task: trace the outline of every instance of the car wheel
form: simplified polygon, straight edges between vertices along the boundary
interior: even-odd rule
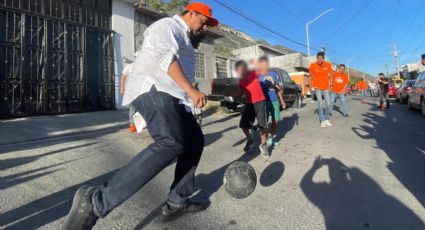
[[[293,106],[296,108],[301,108],[302,106],[302,96],[300,92],[298,92],[296,96],[296,98],[294,102],[293,101]]]
[[[402,104],[406,104],[408,100],[408,97],[404,98],[402,96],[401,100],[402,98]]]
[[[422,98],[421,101],[421,113],[424,118],[425,116],[425,98]]]
[[[413,110],[413,107],[411,103],[409,97],[407,100],[407,105],[409,110]]]

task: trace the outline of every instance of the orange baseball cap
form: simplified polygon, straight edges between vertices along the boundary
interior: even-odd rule
[[[215,19],[212,15],[212,8],[206,4],[201,2],[193,2],[186,6],[186,10],[192,10],[196,11],[205,16],[209,19],[209,26],[214,27],[218,26],[219,23],[217,19]]]

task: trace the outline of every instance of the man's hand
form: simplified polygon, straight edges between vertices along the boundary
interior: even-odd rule
[[[322,164],[321,160],[322,161],[320,154],[319,156],[316,156],[315,160],[312,166],[312,169],[318,170],[317,169],[321,168]]]
[[[123,95],[125,90],[125,87],[122,85],[121,84],[120,90],[120,94]]]
[[[201,108],[205,106],[207,101],[207,98],[205,94],[193,88],[191,88],[193,89],[188,91],[190,92],[187,92],[188,96],[192,99],[193,103],[193,105],[197,108]]]

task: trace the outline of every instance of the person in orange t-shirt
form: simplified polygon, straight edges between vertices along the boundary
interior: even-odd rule
[[[309,70],[311,81],[311,86],[314,91],[316,97],[318,102],[318,111],[320,122],[320,126],[323,128],[332,126],[329,120],[331,104],[330,101],[330,96],[329,92],[330,86],[330,80],[332,73],[332,65],[328,62],[324,61],[324,56],[325,56],[324,52],[320,52],[316,54],[317,61],[311,64]]]
[[[348,107],[345,98],[345,90],[349,82],[349,78],[347,74],[345,74],[345,66],[344,64],[340,64],[338,68],[338,71],[333,73],[332,76],[332,93],[330,97],[331,105],[330,113],[332,114],[333,110],[334,104],[336,97],[338,97],[340,101],[342,110],[343,116],[348,117]]]
[[[361,78],[363,79],[358,82],[358,87],[361,93],[362,103],[366,103],[367,101],[365,97],[365,92],[368,88],[366,81],[365,82],[364,78]]]

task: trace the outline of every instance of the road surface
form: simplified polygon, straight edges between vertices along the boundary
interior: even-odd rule
[[[320,129],[314,104],[308,100],[303,108],[286,110],[279,128],[280,145],[273,149],[271,158],[267,160],[261,158],[257,149],[245,154],[242,150],[244,145],[243,134],[238,128],[239,116],[212,115],[204,119],[205,150],[196,175],[197,191],[193,199],[211,201],[211,206],[207,211],[179,219],[171,223],[163,224],[156,220],[159,209],[166,197],[173,175],[174,164],[167,168],[126,202],[97,223],[95,229],[158,229],[162,230],[183,229],[292,229],[425,229],[425,120],[418,113],[407,110],[406,106],[395,104],[388,112],[376,109],[377,102],[370,99],[368,104],[361,104],[358,98],[348,98],[351,117],[345,119],[337,110],[331,118],[334,127]],[[74,191],[83,184],[98,184],[104,182],[116,169],[125,164],[142,149],[153,141],[145,134],[137,135],[126,133],[126,111],[109,111],[92,113],[18,119],[0,122],[1,191],[0,200],[0,225],[6,229],[59,229],[64,217],[69,209]],[[227,165],[236,160],[248,161],[257,170],[258,182],[255,192],[248,198],[241,200],[232,199],[222,188],[222,176]]]

